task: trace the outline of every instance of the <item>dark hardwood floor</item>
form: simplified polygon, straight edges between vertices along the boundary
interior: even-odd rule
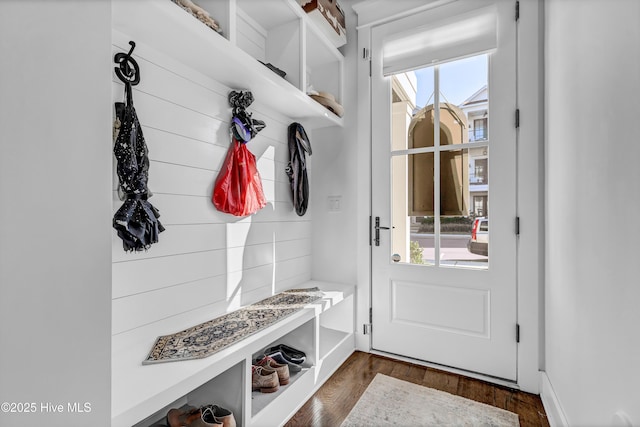
[[[426,367],[363,352],[355,352],[291,419],[285,426],[294,427],[339,426],[347,416],[376,374],[380,373],[403,380],[440,390],[517,413],[522,427],[549,426],[541,401],[539,396],[495,385],[482,381]]]

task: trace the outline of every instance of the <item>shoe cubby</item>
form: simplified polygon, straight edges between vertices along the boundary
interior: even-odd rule
[[[235,365],[197,388],[186,395],[188,405],[198,407],[214,404],[229,410],[233,413],[235,419],[238,426],[245,426],[243,409],[244,401],[244,390],[242,385],[245,380],[246,363],[244,361]]]
[[[307,95],[307,89],[310,84],[317,90],[331,93],[342,103],[343,56],[315,26],[295,0],[198,0],[194,2],[208,13],[221,26],[222,34],[217,33],[171,0],[112,0],[112,29],[138,45],[133,55],[143,57],[147,47],[156,50],[166,57],[204,76],[231,88],[251,90],[255,98],[268,108],[301,123],[308,129],[336,126],[343,126],[343,120],[320,105]],[[259,61],[270,64],[287,73],[284,79]]]
[[[316,364],[316,319],[315,317],[252,354],[252,362],[262,357],[265,349],[281,344],[303,351],[307,356],[300,372],[290,372],[289,384],[279,387],[276,392],[266,393],[252,390],[250,402],[251,407],[252,425],[273,425],[280,418],[283,411],[294,409],[300,393],[308,387],[312,377],[311,373]],[[251,368],[246,373],[251,377]]]
[[[233,413],[235,419],[238,426],[245,426],[243,410],[244,404],[243,384],[245,379],[243,375],[245,371],[245,362],[241,361],[188,393],[157,411],[152,415],[133,425],[133,427],[157,427],[168,426],[166,414],[172,409],[180,409],[188,406],[198,408],[208,405],[217,405],[229,410]]]
[[[174,408],[181,408],[186,406],[187,402],[186,397],[183,397],[166,406],[147,417],[141,421],[131,426],[134,427],[168,427],[167,417],[166,416],[169,411]]]

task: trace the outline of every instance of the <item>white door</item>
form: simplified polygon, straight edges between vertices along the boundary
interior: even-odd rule
[[[516,40],[515,1],[458,0],[372,29],[372,255],[372,345],[373,349],[509,380],[516,381],[517,342],[516,281]],[[417,85],[418,112],[412,103],[413,91]]]

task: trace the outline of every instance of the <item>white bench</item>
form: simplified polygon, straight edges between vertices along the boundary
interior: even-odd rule
[[[147,365],[141,365],[158,336],[176,332],[212,319],[208,318],[194,319],[193,314],[186,318],[176,317],[115,336],[112,345],[112,426],[148,426],[162,419],[169,408],[179,407],[187,403],[193,406],[216,404],[232,410],[239,426],[280,425],[287,421],[355,349],[354,323],[355,287],[323,282],[311,281],[295,287],[299,288],[318,287],[323,291],[323,298],[278,322],[204,359],[179,361]],[[311,367],[292,377],[289,385],[281,387],[278,392],[266,394],[251,391],[251,360],[265,348],[278,343],[284,343],[305,351]]]

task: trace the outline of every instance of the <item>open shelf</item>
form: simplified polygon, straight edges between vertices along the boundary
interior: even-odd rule
[[[323,360],[324,359],[345,340],[353,337],[353,333],[350,333],[328,328],[320,327],[320,332],[319,349],[320,359]]]
[[[301,60],[305,47],[302,42],[302,27],[307,22],[304,13],[292,8],[293,1],[283,0],[268,2],[253,0],[211,0],[200,2],[223,27],[224,34],[220,35],[169,0],[112,0],[112,28],[137,42],[144,43],[190,68],[230,88],[251,90],[256,100],[282,114],[302,123],[310,129],[333,126],[343,126],[343,121],[307,96],[303,87],[306,64]],[[287,72],[287,77],[283,79],[258,61],[269,62]],[[341,54],[333,47],[337,60],[342,68]],[[319,50],[305,56],[317,57]],[[322,51],[329,50],[328,44],[324,43]],[[322,72],[317,65],[314,74]],[[330,54],[322,52],[322,58]]]
[[[299,90],[302,90],[301,37],[302,18],[299,12],[291,7],[290,2],[266,2],[262,0],[242,0],[237,3],[237,20],[236,43],[238,47],[254,58],[264,63],[269,63],[287,73],[284,79],[290,83]]]
[[[307,27],[306,42],[306,69],[307,85],[311,85],[315,90],[323,92],[328,92],[334,95],[337,101],[342,105],[343,89],[342,85],[343,79],[343,60],[342,55],[337,49],[333,48],[320,32],[314,24]]]

